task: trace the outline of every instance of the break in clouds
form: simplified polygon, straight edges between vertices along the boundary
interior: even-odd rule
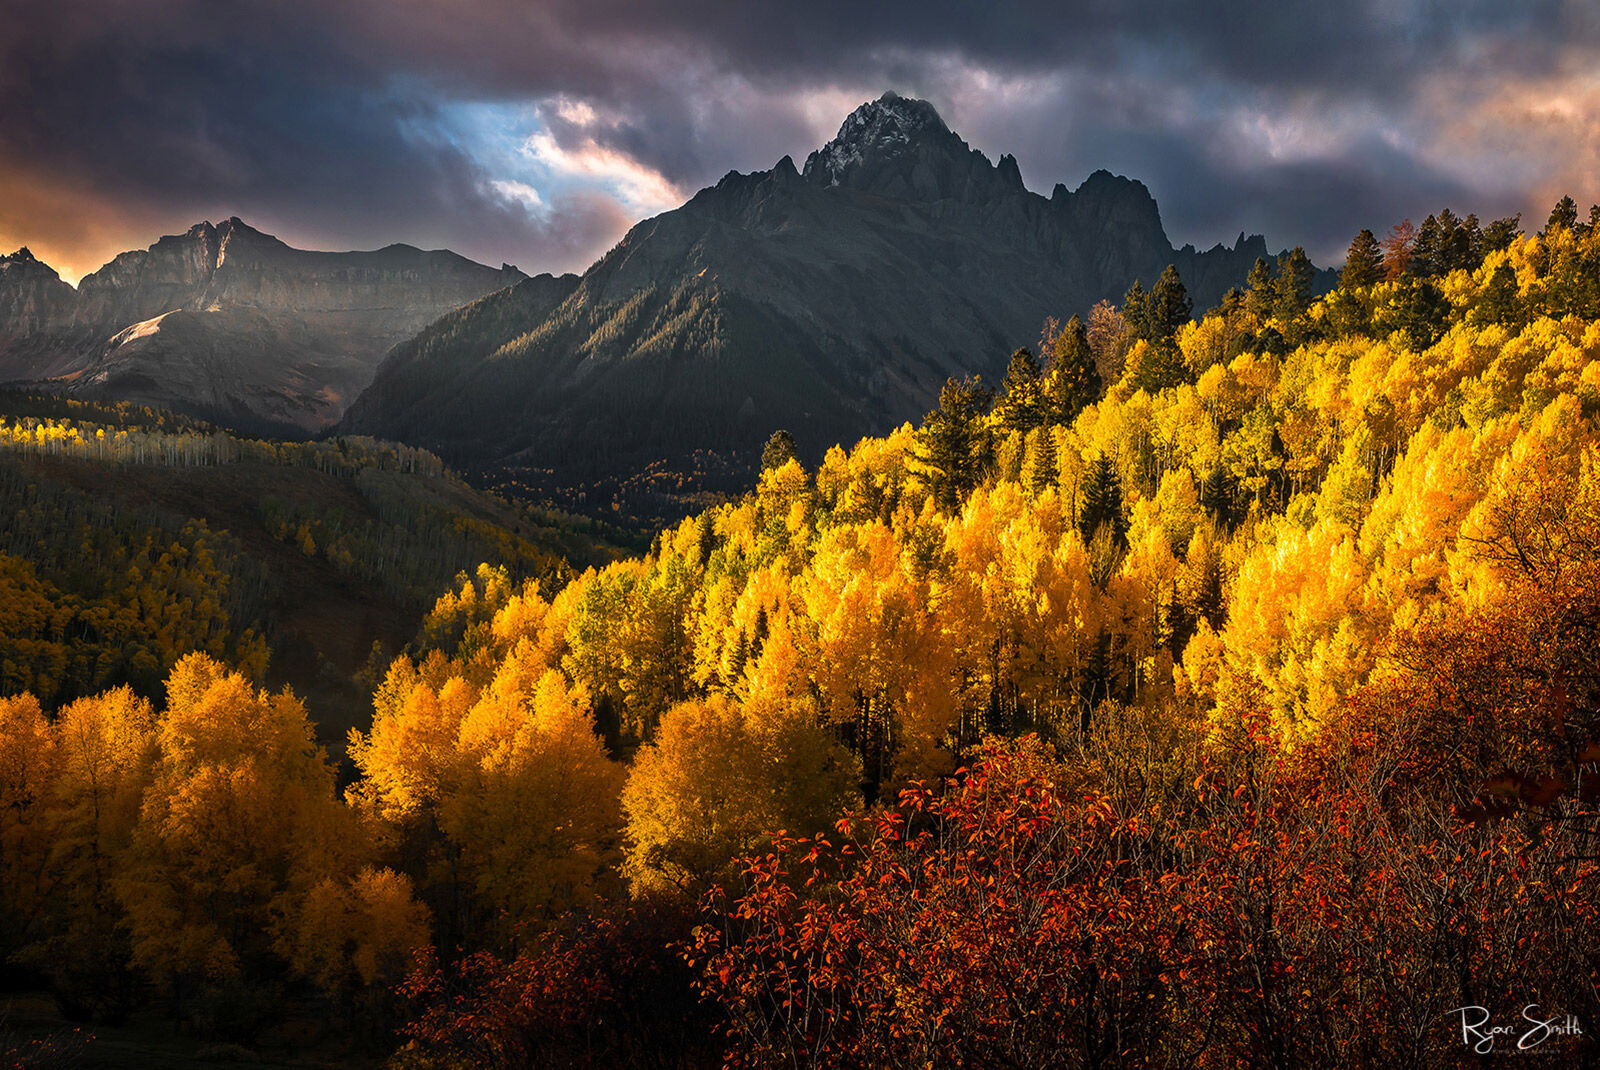
[[[1450,206],[1486,216],[1522,211],[1535,223],[1561,193],[1599,201],[1600,28],[1590,6],[1576,3],[1367,3],[1358,11],[1327,3],[917,4],[670,2],[480,0],[469,8],[414,0],[358,0],[349,4],[90,0],[72,5],[27,0],[0,25],[0,247],[26,245],[74,279],[114,254],[206,217],[239,216],[300,246],[349,249],[403,241],[531,270],[580,270],[637,220],[670,207],[730,169],[764,169],[786,152],[802,160],[856,104],[891,88],[934,101],[950,126],[992,157],[1014,152],[1030,188],[1073,187],[1098,166],[1142,179],[1158,199],[1171,238],[1204,246],[1260,231],[1275,245],[1304,244],[1321,263],[1337,263],[1352,232]]]

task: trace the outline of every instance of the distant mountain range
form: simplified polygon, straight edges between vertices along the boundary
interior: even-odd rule
[[[22,383],[83,395],[172,408],[250,430],[315,432],[330,427],[371,379],[385,352],[449,310],[527,277],[512,266],[493,269],[448,252],[394,245],[372,252],[314,252],[298,250],[231,217],[217,226],[206,221],[143,250],[126,252],[82,280],[76,291],[25,248],[0,259],[0,382]]]
[[[1048,198],[1028,191],[1011,155],[992,163],[949,129],[929,103],[888,94],[853,111],[833,139],[797,167],[787,156],[767,172],[731,173],[675,210],[640,223],[582,276],[534,277],[449,314],[394,350],[339,426],[423,445],[469,467],[551,473],[571,482],[608,478],[662,461],[693,473],[696,451],[723,451],[750,461],[773,429],[787,428],[806,455],[919,417],[932,407],[947,376],[979,371],[993,384],[1013,349],[1036,341],[1046,317],[1086,312],[1100,298],[1118,300],[1135,278],[1151,284],[1168,263],[1176,264],[1199,310],[1214,304],[1270,250],[1259,235],[1203,251],[1170,245],[1153,198],[1143,184],[1099,170],[1073,192],[1058,184]]]
[[[247,430],[366,433],[434,449],[455,464],[582,508],[574,488],[621,483],[640,474],[694,491],[710,470],[740,485],[771,431],[788,428],[805,457],[919,417],[932,407],[947,376],[979,372],[993,384],[1013,349],[1036,341],[1045,318],[1078,314],[1175,264],[1199,310],[1213,305],[1270,250],[1260,235],[1203,251],[1170,244],[1153,197],[1142,183],[1097,170],[1074,191],[1058,184],[1048,198],[1027,190],[1013,156],[993,163],[950,130],[930,104],[890,93],[853,111],[833,138],[798,167],[786,156],[769,171],[728,175],[675,210],[640,223],[583,275],[528,277],[509,265],[495,270],[451,253],[395,245],[373,252],[300,251],[237,220],[204,224],[117,258],[73,288],[25,249],[0,258],[0,382],[173,408]]]

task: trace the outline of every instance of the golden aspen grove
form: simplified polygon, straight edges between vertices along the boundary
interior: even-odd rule
[[[787,442],[771,446],[752,490],[658,532],[647,554],[563,574],[523,540],[441,592],[410,646],[373,676],[372,715],[331,758],[296,692],[262,686],[263,640],[227,629],[226,601],[176,614],[161,635],[197,636],[149,696],[123,684],[47,707],[60,680],[99,680],[92,668],[5,668],[0,706],[0,952],[92,1023],[158,1011],[193,1034],[248,1043],[299,1010],[391,1067],[1451,1067],[1466,1061],[1461,1007],[1538,1007],[1582,1028],[1543,1040],[1535,1065],[1594,1065],[1600,1018],[1600,217],[1581,224],[1566,200],[1538,234],[1443,213],[1382,243],[1363,231],[1334,290],[1316,297],[1303,252],[1264,262],[1217,307],[1194,316],[1177,271],[1030,341],[997,384],[952,379],[927,419],[802,462]],[[13,419],[0,424],[0,451],[87,453],[144,449],[139,434]],[[385,560],[380,528],[327,527],[283,504],[267,522],[351,556],[345,570],[378,584]],[[29,564],[0,555],[4,633],[49,636],[51,601]],[[181,465],[268,447],[198,432],[159,443]],[[447,553],[499,537],[464,523]],[[0,1050],[17,1067],[48,1055],[41,1043]],[[391,452],[384,466],[437,465],[431,454]],[[197,562],[216,535],[185,535]],[[414,586],[428,567],[386,581]]]

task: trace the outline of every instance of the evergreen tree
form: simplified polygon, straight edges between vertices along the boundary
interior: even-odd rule
[[[942,389],[939,407],[928,415],[917,439],[915,459],[939,506],[949,513],[955,513],[968,493],[980,483],[992,460],[992,446],[980,419],[991,401],[991,393],[975,375],[962,380],[950,378]]]
[[[1290,350],[1283,334],[1276,327],[1269,324],[1258,332],[1255,339],[1255,347],[1259,352],[1281,357]]]
[[[1235,482],[1220,460],[1203,481],[1200,488],[1200,503],[1205,510],[1224,529],[1231,529],[1240,517],[1236,505],[1236,491]]]
[[[1513,326],[1521,321],[1521,308],[1517,278],[1514,269],[1508,264],[1503,263],[1496,268],[1485,287],[1474,313],[1474,319],[1479,322]]]
[[[1433,215],[1429,215],[1418,229],[1413,242],[1410,274],[1418,278],[1427,278],[1439,273],[1440,227],[1438,219]]]
[[[794,440],[790,432],[782,428],[773,432],[764,447],[761,460],[761,470],[765,471],[780,467],[796,456]]]
[[[1368,229],[1362,229],[1351,242],[1340,278],[1340,290],[1351,291],[1371,286],[1377,282],[1382,272],[1382,250],[1372,231]]]
[[[1376,300],[1372,289],[1349,290],[1340,286],[1325,300],[1322,327],[1330,337],[1341,337],[1367,334],[1370,327],[1372,313]]]
[[[1054,352],[1045,382],[1045,398],[1048,421],[1054,423],[1070,423],[1082,409],[1098,400],[1104,387],[1097,369],[1084,322],[1079,316],[1073,315],[1055,339]]]
[[[1301,246],[1297,246],[1280,257],[1275,285],[1276,297],[1274,311],[1276,318],[1287,328],[1303,319],[1312,302],[1312,289],[1316,272]],[[1290,342],[1299,341],[1299,331],[1290,331]]]
[[[1264,319],[1271,315],[1277,299],[1271,264],[1264,258],[1258,257],[1247,278],[1245,302],[1245,310],[1259,319]]]
[[[1226,620],[1227,603],[1223,589],[1221,559],[1213,543],[1202,560],[1197,562],[1199,575],[1194,608],[1199,616],[1204,618],[1214,629],[1221,630]]]
[[[1576,202],[1569,196],[1563,196],[1553,208],[1544,231],[1547,236],[1559,228],[1562,228],[1570,232],[1575,230],[1578,219]]]
[[[1403,280],[1386,306],[1378,310],[1377,323],[1384,332],[1403,331],[1411,348],[1420,351],[1431,347],[1443,335],[1452,307],[1449,301],[1431,280],[1409,278]]]
[[[1175,340],[1169,336],[1151,342],[1141,350],[1130,356],[1130,363],[1126,373],[1129,383],[1137,390],[1142,390],[1153,395],[1187,381],[1192,381],[1192,377]]]
[[[1086,544],[1092,544],[1103,527],[1107,529],[1111,541],[1116,547],[1126,549],[1127,521],[1123,513],[1123,497],[1118,474],[1111,460],[1103,453],[1098,455],[1086,474],[1083,506],[1079,521],[1079,528]]]
[[[1059,474],[1056,453],[1055,437],[1052,428],[1047,425],[1036,430],[1030,437],[1030,448],[1028,454],[1028,466],[1025,473],[1028,486],[1033,495],[1038,496],[1055,483]]]
[[[1180,327],[1189,322],[1192,314],[1192,302],[1174,264],[1169,264],[1164,270],[1151,292],[1148,305],[1149,338],[1156,342],[1170,341]]]
[[[1019,431],[1025,434],[1045,422],[1047,415],[1040,365],[1030,350],[1024,347],[1015,351],[1008,364],[995,410],[1004,429]]]
[[[1462,225],[1461,232],[1463,237],[1464,261],[1460,266],[1469,271],[1474,271],[1481,265],[1485,255],[1484,240],[1479,221],[1475,214],[1469,213]]]
[[[1510,246],[1520,233],[1520,213],[1511,217],[1500,218],[1490,223],[1483,231],[1483,254],[1504,250]]]
[[[1439,245],[1436,259],[1439,273],[1445,274],[1458,269],[1469,268],[1471,239],[1460,221],[1448,207],[1439,212]]]
[[[1132,386],[1153,394],[1187,380],[1189,374],[1174,337],[1178,327],[1187,322],[1192,310],[1192,304],[1174,266],[1169,264],[1150,294],[1146,297],[1141,291],[1138,297],[1143,303],[1146,332],[1141,336],[1149,341],[1148,346],[1130,355],[1130,363],[1125,373]]]
[[[1467,258],[1461,241],[1467,236],[1461,233],[1461,223],[1454,212],[1443,207],[1438,214],[1438,247],[1434,254],[1435,274],[1446,275],[1464,264]]]
[[[1151,338],[1151,328],[1149,314],[1149,297],[1140,280],[1135,279],[1125,294],[1122,305],[1121,314],[1130,338],[1137,340],[1147,340]]]

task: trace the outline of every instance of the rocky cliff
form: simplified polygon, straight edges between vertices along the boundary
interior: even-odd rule
[[[206,221],[144,249],[124,253],[82,280],[76,292],[24,250],[0,261],[0,380],[176,408],[249,428],[319,430],[329,426],[368,382],[386,351],[443,313],[526,277],[514,268],[491,269],[444,250],[429,252],[398,244],[372,252],[327,253],[298,250],[233,218],[216,225]]]
[[[76,295],[72,287],[60,279],[58,272],[37,260],[25,246],[12,255],[0,255],[0,344],[44,329],[69,317],[73,309]]]

